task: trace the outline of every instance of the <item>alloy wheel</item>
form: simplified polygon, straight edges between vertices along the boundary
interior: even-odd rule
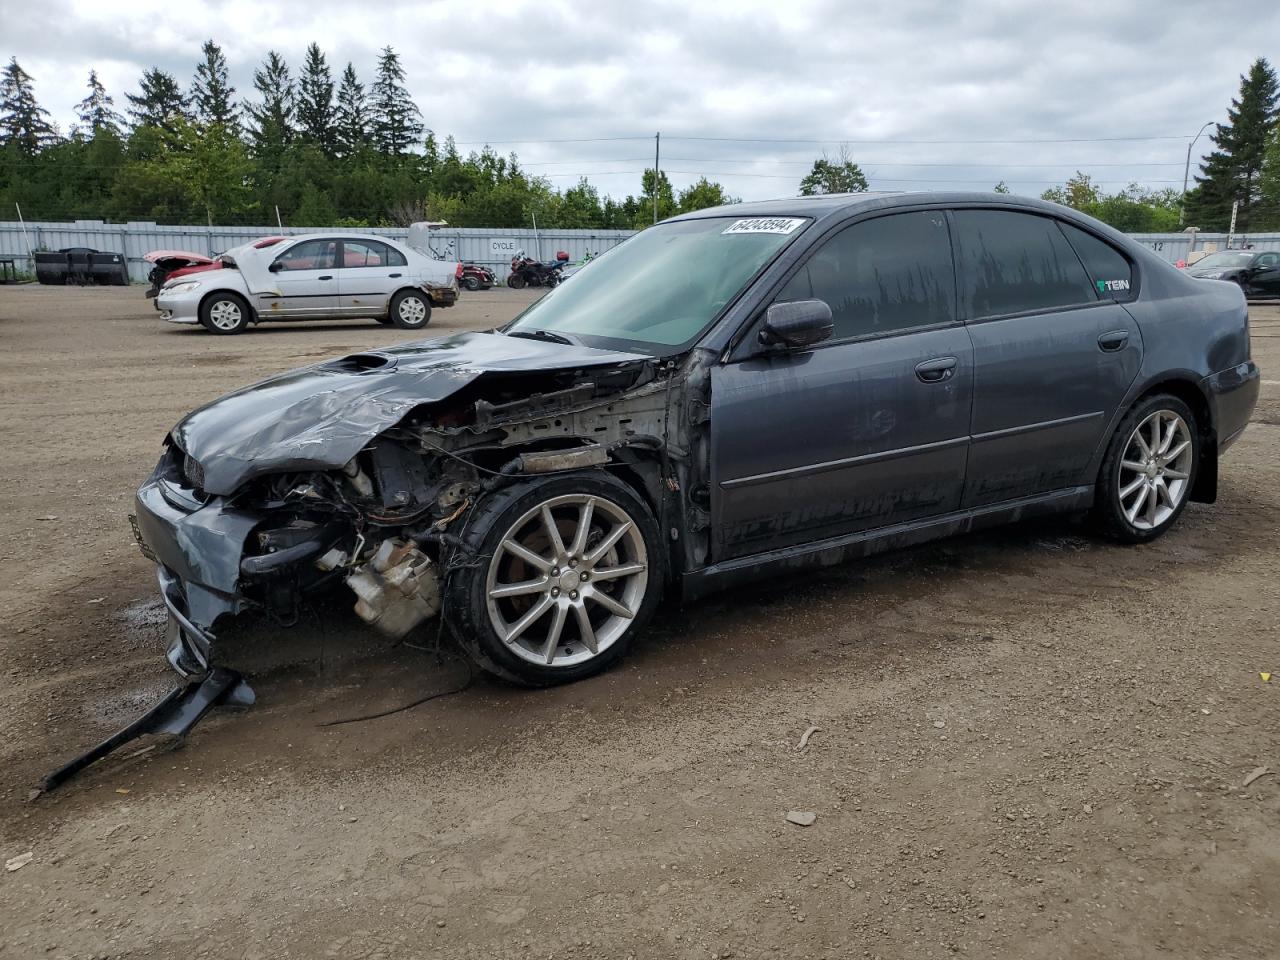
[[[508,528],[490,560],[486,584],[486,605],[492,628],[514,655],[539,666],[569,667],[591,659],[609,648],[627,631],[645,599],[649,568],[645,543],[638,526],[623,508],[605,498],[589,494],[572,494],[551,498],[528,511]]]
[[[1117,494],[1121,511],[1130,525],[1139,530],[1152,530],[1164,524],[1177,510],[1187,495],[1194,451],[1190,427],[1180,415],[1169,409],[1155,411],[1138,424],[1127,441],[1119,466]]]

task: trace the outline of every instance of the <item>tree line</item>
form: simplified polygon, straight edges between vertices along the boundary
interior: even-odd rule
[[[525,170],[514,152],[503,157],[489,147],[462,155],[452,137],[437,138],[406,88],[404,66],[390,45],[381,51],[370,83],[363,82],[350,61],[336,77],[319,45],[310,43],[296,75],[280,52],[270,50],[253,75],[252,96],[238,99],[221,47],[208,40],[188,87],[160,68],[146,69],[119,109],[94,70],[89,70],[85,98],[76,106],[76,121],[64,136],[35,96],[33,80],[13,57],[0,75],[0,208],[19,203],[29,219],[153,220],[164,223],[270,224],[277,219],[301,227],[399,225],[429,218],[464,227],[521,227],[536,219],[547,228],[639,229],[652,222],[656,203],[659,218],[734,201],[720,184],[705,178],[677,192],[665,173],[645,169],[638,194],[619,200],[603,195],[584,178],[562,191]],[[1170,232],[1191,225],[1207,231],[1227,231],[1233,204],[1237,204],[1237,233],[1280,229],[1280,94],[1274,69],[1260,57],[1243,77],[1226,119],[1211,135],[1213,147],[1186,195],[1172,189],[1152,191],[1135,184],[1108,195],[1084,171],[1041,194],[1128,232]],[[836,157],[821,156],[797,186],[802,195],[868,190],[868,179],[844,147]]]
[[[515,153],[501,156],[489,147],[462,155],[452,137],[437,138],[408,92],[401,58],[390,45],[382,50],[370,83],[363,82],[350,62],[336,77],[319,45],[311,43],[296,74],[279,51],[270,51],[253,74],[253,95],[238,99],[222,49],[209,39],[188,87],[160,68],[147,69],[119,107],[92,69],[72,127],[64,136],[35,96],[34,82],[14,57],[0,75],[0,207],[12,210],[16,201],[29,219],[153,220],[162,223],[270,224],[280,220],[300,226],[394,226],[431,218],[456,226],[522,227],[535,218],[548,228],[636,229],[652,222],[655,192],[660,218],[733,201],[720,184],[704,179],[676,192],[666,175],[645,170],[638,195],[619,200],[602,195],[584,178],[564,191],[525,171]]]

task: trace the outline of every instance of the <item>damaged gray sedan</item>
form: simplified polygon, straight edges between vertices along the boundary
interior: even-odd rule
[[[1145,542],[1168,530],[1189,501],[1215,499],[1218,457],[1244,430],[1258,392],[1243,297],[1233,284],[1194,281],[1114,231],[1074,211],[1037,201],[982,194],[864,194],[771,202],[701,211],[649,228],[594,262],[499,331],[454,335],[346,357],[271,378],[197,410],[170,432],[159,466],[138,492],[136,529],[171,616],[169,661],[184,676],[212,669],[220,619],[252,610],[290,623],[318,591],[350,590],[356,613],[376,629],[396,637],[439,615],[480,666],[511,681],[537,685],[580,679],[617,661],[667,591],[688,597],[781,570],[824,564],[1037,514],[1091,510],[1103,530],[1123,542]]]

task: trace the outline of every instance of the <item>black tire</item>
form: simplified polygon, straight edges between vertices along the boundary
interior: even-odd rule
[[[481,288],[481,281],[476,277],[472,275],[467,275],[463,277],[462,282],[463,286],[468,290],[474,292]]]
[[[525,285],[525,280],[523,276],[513,272],[508,278],[507,282],[507,286],[512,289],[522,289]]]
[[[1161,393],[1146,397],[1133,407],[1119,424],[1109,444],[1100,469],[1092,517],[1096,526],[1102,534],[1120,543],[1131,544],[1147,543],[1161,536],[1171,528],[1187,505],[1195,483],[1203,442],[1201,426],[1194,413],[1186,403],[1174,395]],[[1134,454],[1135,433],[1140,425],[1148,424],[1155,414],[1177,415],[1186,426],[1189,455],[1185,464],[1177,463],[1168,466],[1182,466],[1186,476],[1173,481],[1164,479],[1166,492],[1172,483],[1179,483],[1177,502],[1171,510],[1163,510],[1157,522],[1149,521],[1141,510],[1137,521],[1130,519],[1124,502],[1130,495],[1121,495],[1142,474],[1121,466],[1135,461],[1126,459],[1126,452]],[[1154,467],[1158,472],[1168,468]]]
[[[390,322],[400,329],[415,330],[425,328],[430,321],[431,305],[427,295],[417,290],[401,290],[393,296],[390,304],[389,313]]]
[[[223,291],[215,293],[202,302],[199,309],[199,320],[208,332],[219,335],[232,335],[241,333],[248,327],[251,317],[250,308],[243,298],[232,292]]]
[[[634,637],[643,630],[661,599],[667,576],[667,559],[657,522],[647,504],[628,486],[603,470],[518,481],[489,494],[472,512],[461,538],[477,562],[453,565],[445,584],[445,614],[449,626],[461,645],[483,670],[516,684],[539,687],[576,681],[603,671],[625,655]],[[567,563],[559,580],[524,563],[514,569],[503,564],[521,561],[505,551],[495,558],[509,532],[519,538],[518,530],[546,530],[538,516],[525,517],[552,500],[556,525],[575,530],[580,506],[559,501],[591,496],[594,505],[588,529],[595,538],[586,541],[578,570],[597,570],[645,561],[644,583],[625,577],[610,580],[604,589],[590,584],[570,601],[560,590],[545,596],[541,588],[527,596],[494,601],[491,613],[489,591],[491,571],[497,584],[538,579],[550,585],[575,578]],[[510,625],[543,601],[548,604],[545,615],[533,620],[517,641],[509,644],[499,634],[494,615]],[[601,561],[587,562],[604,531],[619,528],[622,516],[630,520],[638,537],[624,536]],[[633,616],[625,620],[594,600],[595,593],[611,591],[613,600],[634,603]],[[579,606],[601,632],[590,637],[601,648],[592,655],[579,626]],[[566,607],[560,641],[550,643],[557,603]],[[553,657],[567,662],[550,665],[528,659],[550,645]],[[637,543],[643,543],[643,558],[636,549]],[[629,598],[626,591],[644,591]]]

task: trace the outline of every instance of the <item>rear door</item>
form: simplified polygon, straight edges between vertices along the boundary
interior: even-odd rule
[[[278,253],[272,262],[274,284],[278,291],[258,295],[258,313],[264,319],[302,319],[335,315],[338,307],[338,290],[335,267],[338,242],[331,239],[318,239],[297,243]]]
[[[1086,470],[1116,409],[1139,370],[1143,350],[1138,326],[1121,303],[1135,293],[1131,263],[1117,250],[1093,234],[1046,216],[1006,210],[960,209],[952,213],[960,275],[960,308],[967,320],[974,351],[974,389],[970,454],[963,505],[969,507],[1016,499],[1093,482]]]
[[[892,214],[848,226],[818,246],[781,290],[774,302],[821,299],[831,306],[835,330],[832,339],[804,352],[765,351],[717,367],[712,370],[712,509],[717,561],[951,512],[958,508],[963,488],[973,375],[970,337],[956,316],[954,267],[946,217],[939,210]]]
[[[388,313],[390,296],[403,285],[408,262],[402,253],[389,245],[378,241],[346,239],[342,241],[341,268],[338,272],[338,289],[340,309],[345,316],[382,316]]]

